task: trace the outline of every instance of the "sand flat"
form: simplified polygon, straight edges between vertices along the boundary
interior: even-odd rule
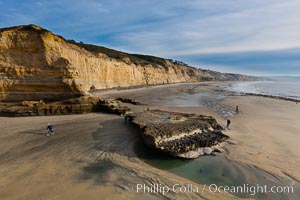
[[[219,199],[220,195],[206,191],[199,193],[168,193],[163,196],[161,193],[136,193],[134,184],[159,184],[171,186],[177,183],[184,184],[191,183],[200,188],[202,185],[150,166],[138,159],[133,151],[133,146],[138,136],[134,131],[130,131],[131,127],[126,125],[123,118],[115,115],[101,114],[86,114],[84,115],[50,116],[14,118],[0,117],[0,124],[2,130],[0,136],[0,175],[0,199],[39,199],[141,199],[202,199],[205,195],[205,199]],[[54,123],[55,135],[46,138],[46,126],[48,122]],[[236,199],[230,195],[222,195],[222,199]]]
[[[133,98],[145,102],[151,108],[158,108],[170,111],[187,112],[201,114],[211,115],[217,118],[218,122],[225,127],[227,118],[232,120],[231,130],[225,131],[231,138],[238,141],[238,145],[227,145],[225,156],[236,164],[246,165],[251,169],[257,169],[262,172],[261,176],[265,178],[263,174],[269,174],[278,185],[290,185],[294,186],[296,196],[290,197],[291,199],[299,197],[300,181],[299,171],[300,161],[300,149],[298,148],[300,136],[300,105],[293,102],[283,100],[254,96],[233,96],[224,94],[224,98],[218,98],[222,95],[222,91],[216,91],[216,87],[225,85],[229,83],[200,83],[172,86],[163,89],[159,88],[146,89],[133,92],[129,91],[109,94],[107,97],[114,97],[119,96]],[[255,175],[241,169],[246,177],[251,182]],[[239,115],[234,115],[236,105],[239,105],[240,111]],[[176,104],[172,103],[176,100]]]
[[[158,169],[149,165],[138,158],[133,151],[133,147],[139,135],[120,117],[115,115],[93,113],[82,115],[50,116],[15,118],[0,117],[0,175],[0,199],[141,199],[233,199],[237,198],[230,195],[222,195],[205,191],[197,194],[193,193],[169,193],[164,196],[160,193],[156,194],[142,194],[134,192],[130,187],[136,183],[172,185],[176,183],[193,183],[201,189],[201,185],[163,170]],[[284,183],[299,185],[299,179],[300,153],[298,148],[300,128],[300,105],[290,102],[259,97],[241,97],[229,96],[217,102],[211,100],[215,94],[212,90],[217,83],[212,83],[213,87],[206,83],[198,84],[187,84],[153,88],[143,88],[133,91],[119,91],[110,94],[106,92],[103,96],[108,98],[117,96],[132,97],[147,104],[142,106],[132,106],[134,111],[142,110],[148,108],[159,108],[167,110],[212,115],[223,125],[225,125],[225,118],[221,114],[224,110],[229,113],[236,105],[240,105],[240,114],[232,117],[232,125],[231,130],[226,132],[229,136],[238,141],[238,145],[231,145],[227,147],[226,156],[235,163],[241,163],[261,169],[273,175],[280,184],[284,179]],[[56,135],[46,138],[46,125],[49,121],[54,124]],[[209,93],[205,101],[198,101],[200,97],[192,95],[198,92],[196,88]],[[192,103],[188,106],[183,106],[186,102]]]
[[[229,132],[230,136],[238,141],[238,145],[229,146],[228,149],[230,153],[228,157],[233,160],[244,162],[260,167],[276,175],[284,176],[288,176],[295,181],[299,183],[300,177],[300,173],[299,169],[300,163],[300,150],[299,146],[300,136],[300,105],[293,102],[260,97],[240,96],[242,97],[232,97],[225,100],[224,103],[228,105],[239,105],[240,109],[240,113],[232,118],[232,128]]]

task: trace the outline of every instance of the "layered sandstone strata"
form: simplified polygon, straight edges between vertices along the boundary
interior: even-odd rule
[[[0,116],[16,117],[33,116],[41,116],[58,115],[77,114],[81,114],[95,112],[103,112],[120,115],[125,114],[131,112],[129,108],[125,106],[123,106],[121,102],[117,100],[112,100],[114,99],[108,100],[109,99],[104,100],[94,96],[81,96],[83,97],[54,102],[46,103],[42,101],[23,101],[20,103],[11,102],[7,103],[0,103]]]
[[[46,101],[78,97],[87,94],[90,89],[100,89],[141,85],[172,83],[183,82],[190,82],[206,80],[237,80],[252,79],[252,77],[230,74],[224,74],[207,70],[203,70],[188,66],[183,63],[150,56],[136,55],[130,54],[92,45],[88,45],[67,40],[35,25],[27,25],[0,29],[0,101],[44,100]]]

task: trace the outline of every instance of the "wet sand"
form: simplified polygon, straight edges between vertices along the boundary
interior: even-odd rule
[[[137,130],[124,123],[124,119],[116,115],[100,114],[87,114],[83,115],[71,115],[65,116],[12,118],[0,117],[1,132],[0,137],[0,175],[0,199],[18,199],[26,200],[31,199],[35,200],[50,199],[153,199],[218,199],[220,195],[207,192],[191,193],[168,193],[164,195],[160,193],[150,193],[136,192],[136,184],[145,184],[149,186],[156,184],[171,186],[175,184],[192,184],[201,189],[201,185],[168,172],[154,168],[139,159],[134,151],[134,146],[139,140]],[[46,138],[46,125],[49,121],[55,125],[55,135]],[[231,195],[225,195],[224,199],[232,199]]]
[[[161,193],[138,193],[132,190],[136,184],[159,184],[171,186],[177,183],[182,184],[192,184],[202,189],[203,185],[165,170],[156,168],[139,158],[135,151],[135,145],[140,142],[138,130],[127,124],[118,115],[94,114],[78,115],[13,118],[0,117],[0,175],[0,199],[142,199],[236,199],[232,195],[213,193],[206,190],[195,193],[168,193],[163,196]],[[122,97],[134,98],[148,105],[138,106],[127,104],[135,111],[143,110],[148,107],[176,111],[213,115],[223,126],[227,117],[231,119],[233,123],[230,131],[225,131],[229,136],[238,141],[237,145],[227,145],[225,155],[229,161],[262,171],[274,178],[278,183],[291,184],[299,188],[300,173],[298,169],[300,165],[300,151],[297,147],[300,137],[300,105],[280,100],[257,97],[227,96],[214,90],[219,83],[202,83],[200,84],[183,84],[119,91],[110,91],[96,92],[95,94],[105,98]],[[54,124],[56,134],[50,137],[45,136],[48,121]],[[240,105],[240,114],[232,116],[235,105]],[[261,174],[252,174],[250,169],[245,176],[260,176]]]
[[[297,147],[300,140],[300,105],[289,101],[253,96],[232,96],[232,93],[218,90],[229,83],[202,83],[198,84],[193,84],[174,86],[170,86],[163,88],[154,88],[146,90],[133,91],[125,91],[121,93],[107,93],[105,97],[114,97],[118,96],[134,98],[149,105],[150,108],[159,108],[172,111],[187,112],[211,115],[217,118],[218,122],[225,127],[227,118],[232,121],[231,130],[226,130],[225,133],[238,142],[238,145],[227,145],[226,150],[225,157],[236,165],[249,183],[258,184],[290,185],[294,187],[294,195],[286,194],[285,198],[295,199],[300,198],[300,149]],[[265,198],[273,199],[275,197],[268,193]],[[235,114],[235,108],[237,104],[239,107],[239,113]],[[259,181],[261,179],[266,181]]]
[[[241,97],[233,97],[226,99],[223,103],[227,105],[240,105],[240,113],[232,118],[233,123],[232,128],[228,135],[240,142],[239,145],[230,146],[228,147],[229,153],[228,157],[233,160],[253,165],[261,168],[271,173],[275,176],[285,177],[289,178],[292,182],[300,184],[300,173],[299,169],[300,163],[300,150],[299,146],[300,136],[300,105],[292,102],[261,97],[239,96]]]

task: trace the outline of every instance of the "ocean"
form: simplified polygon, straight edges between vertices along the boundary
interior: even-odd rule
[[[300,100],[300,81],[287,82],[275,81],[264,81],[260,82],[241,82],[229,84],[231,85],[225,89],[239,93],[247,93],[260,94],[277,96],[290,98]]]

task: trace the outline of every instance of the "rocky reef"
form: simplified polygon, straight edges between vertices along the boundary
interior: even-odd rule
[[[223,128],[221,127],[213,117],[202,115],[188,114],[158,110],[148,110],[138,113],[132,113],[127,116],[128,120],[139,127],[142,131],[142,136],[146,145],[156,150],[179,157],[186,158],[196,158],[202,155],[208,155],[213,153],[214,151],[219,152],[223,152],[222,145],[223,147],[224,143],[230,137],[222,133]]]
[[[277,99],[282,100],[294,102],[298,104],[299,102],[300,104],[300,100],[295,98],[281,96],[275,95],[266,94],[252,93],[245,93],[241,92],[240,94],[239,92],[239,95],[248,96],[257,96],[267,98]]]
[[[252,80],[256,79],[255,77],[232,74],[228,74],[201,69],[189,66],[185,63],[152,56],[125,53],[103,47],[76,42],[72,40],[67,40],[60,36],[54,34],[47,30],[35,25],[27,25],[0,29],[0,101],[4,102],[20,102],[24,100],[31,101],[41,100],[48,101],[56,101],[64,99],[75,98],[88,94],[89,90],[98,89],[163,84],[185,82],[192,82],[210,80]]]

